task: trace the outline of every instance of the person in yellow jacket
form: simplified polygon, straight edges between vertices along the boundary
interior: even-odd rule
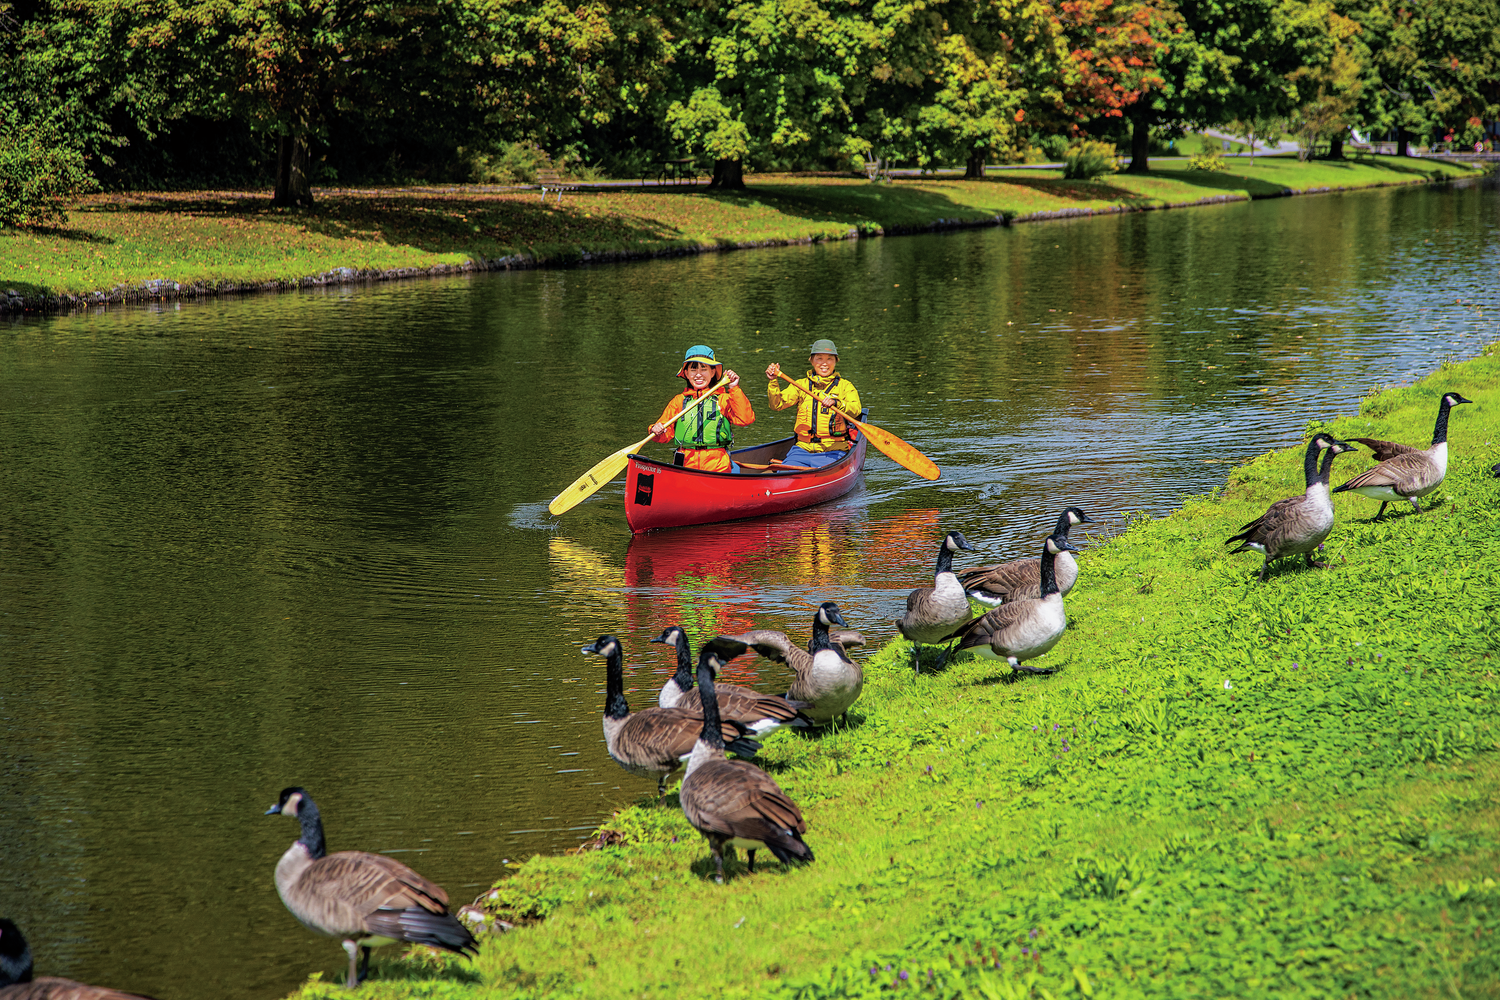
[[[819,338],[810,346],[810,368],[806,377],[794,381],[817,395],[817,400],[778,380],[781,368],[774,362],[767,369],[769,402],[772,408],[778,410],[798,405],[795,429],[797,441],[783,461],[790,466],[821,467],[838,460],[852,447],[855,431],[840,414],[840,410],[857,417],[861,412],[860,397],[853,384],[837,373],[838,351],[833,341]]]

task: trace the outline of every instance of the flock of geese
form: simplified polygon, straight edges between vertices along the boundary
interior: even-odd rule
[[[743,848],[752,874],[757,851],[766,850],[782,863],[813,861],[802,812],[770,776],[752,762],[766,736],[782,728],[816,730],[844,718],[863,690],[863,672],[847,651],[865,644],[862,634],[850,630],[835,602],[824,602],[813,615],[811,640],[801,647],[781,632],[761,629],[714,637],[700,647],[695,664],[684,629],[670,625],[653,642],[674,647],[677,669],[659,692],[657,705],[632,713],[625,697],[622,647],[616,635],[603,635],[581,650],[606,660],[606,690],[603,730],[608,755],[631,774],[656,778],[659,799],[670,776],[686,765],[679,798],[686,819],[708,840],[718,882],[724,881],[725,856]],[[319,809],[304,788],[288,787],[266,814],[292,817],[301,831],[275,868],[276,889],[290,912],[310,930],[341,940],[349,959],[347,985],[354,988],[367,974],[371,948],[401,941],[472,956],[478,949],[472,933],[450,910],[446,892],[411,869],[385,855],[355,851],[327,854]],[[932,586],[914,589],[895,628],[913,644],[913,669],[920,674],[920,646],[948,643],[938,662],[961,652],[1004,661],[1019,672],[1050,673],[1025,663],[1055,647],[1066,627],[1063,599],[1079,577],[1068,532],[1092,521],[1082,510],[1067,507],[1036,557],[953,572],[954,553],[974,549],[959,531],[948,532],[939,547]],[[1406,500],[1420,513],[1419,499],[1437,490],[1447,472],[1447,423],[1451,407],[1473,401],[1449,392],[1441,400],[1431,445],[1425,449],[1367,438],[1350,439],[1370,448],[1380,463],[1329,491],[1333,459],[1356,446],[1319,432],[1305,449],[1303,494],[1280,500],[1226,541],[1235,553],[1252,550],[1265,556],[1258,577],[1266,581],[1272,561],[1301,554],[1311,568],[1324,565],[1313,556],[1335,524],[1330,493],[1349,492],[1381,501],[1377,519],[1391,501]],[[34,979],[29,948],[15,923],[0,918],[0,1000],[141,1000],[134,995],[50,977]],[[796,678],[782,695],[716,682],[723,665],[751,650],[789,668]],[[975,617],[970,599],[994,608]]]

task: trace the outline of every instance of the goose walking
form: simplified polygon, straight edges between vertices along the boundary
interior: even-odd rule
[[[443,889],[389,856],[353,850],[327,855],[319,809],[305,790],[299,787],[287,787],[265,815],[287,815],[300,821],[301,833],[280,859],[274,872],[279,895],[289,911],[309,930],[340,939],[350,960],[346,985],[352,989],[367,976],[371,948],[398,942],[419,944],[467,955],[477,954],[478,944],[468,928],[448,912],[448,896]]]
[[[703,694],[704,717],[701,733],[692,750],[680,795],[682,809],[690,824],[707,838],[716,866],[716,882],[724,881],[724,851],[738,847],[747,850],[748,871],[754,873],[756,851],[769,850],[780,862],[813,861],[813,853],[802,837],[808,826],[797,806],[767,773],[744,761],[727,761],[715,694],[715,674],[726,661],[746,651],[746,644],[720,636],[706,644],[699,654],[698,687]]]
[[[608,754],[625,770],[638,776],[657,779],[659,798],[665,794],[666,782],[690,755],[702,725],[700,712],[679,708],[650,708],[631,714],[624,692],[621,644],[614,635],[605,635],[589,646],[582,647],[582,653],[605,657],[607,677],[603,729]],[[726,721],[723,725],[723,740],[730,750],[742,756],[754,756],[759,749],[749,728],[738,723]]]
[[[1063,634],[1067,624],[1062,597],[1056,581],[1055,560],[1062,551],[1074,551],[1066,540],[1050,535],[1044,543],[1040,559],[1041,597],[1008,602],[967,624],[945,638],[959,640],[955,653],[970,652],[982,658],[1005,660],[1014,670],[1049,675],[1052,669],[1027,666],[1021,662],[1041,655],[1054,647]]]
[[[1313,553],[1331,532],[1335,516],[1328,489],[1329,479],[1334,458],[1343,452],[1357,450],[1351,445],[1320,432],[1308,445],[1304,460],[1305,491],[1303,495],[1286,498],[1273,504],[1257,519],[1243,526],[1239,533],[1226,540],[1225,544],[1241,543],[1230,554],[1252,551],[1264,554],[1264,562],[1259,573],[1260,581],[1266,582],[1272,560],[1303,553],[1310,568],[1325,568],[1327,564],[1314,558]],[[1320,451],[1324,452],[1320,468],[1318,461]]]
[[[1379,464],[1330,491],[1336,493],[1347,491],[1382,501],[1375,518],[1383,515],[1386,505],[1393,500],[1407,500],[1419,514],[1423,510],[1417,499],[1435,491],[1445,479],[1448,460],[1447,435],[1449,412],[1452,406],[1474,402],[1450,391],[1441,398],[1431,445],[1425,450],[1393,442],[1358,437],[1349,439],[1370,447]]]
[[[796,676],[785,696],[788,701],[799,704],[804,715],[816,725],[823,726],[844,715],[861,694],[864,682],[862,668],[850,658],[843,646],[834,642],[830,630],[834,624],[848,628],[835,602],[824,602],[813,617],[813,636],[807,649],[797,646],[782,632],[768,629],[754,630],[722,638],[743,643],[767,658],[787,665]]]
[[[1009,601],[1041,597],[1040,558],[1026,558],[998,564],[976,567],[959,574],[959,579],[968,596],[988,605],[997,606]],[[1078,578],[1078,564],[1070,550],[1065,550],[1056,558],[1055,571],[1060,593],[1066,597]],[[1059,515],[1053,535],[1067,541],[1073,525],[1094,523],[1080,508],[1069,506]]]
[[[958,550],[971,551],[975,549],[959,531],[952,531],[945,536],[937,555],[933,586],[914,589],[908,596],[905,615],[894,623],[899,632],[912,643],[912,663],[916,673],[920,674],[920,646],[940,643],[956,629],[974,617],[964,588],[952,570],[953,555]],[[939,665],[946,660],[948,653],[946,649],[939,659]]]
[[[126,993],[112,989],[88,985],[73,980],[57,977],[33,978],[33,961],[29,946],[16,924],[8,918],[0,918],[0,1000],[151,1000],[140,995]]]
[[[800,720],[806,726],[812,722],[800,712],[801,704],[793,703],[780,696],[765,694],[746,687],[724,684],[715,686],[720,717],[747,726],[757,740],[780,728]],[[675,646],[678,668],[659,693],[659,706],[665,708],[681,708],[697,713],[702,712],[700,691],[694,687],[694,671],[686,633],[680,626],[672,625],[651,642]]]

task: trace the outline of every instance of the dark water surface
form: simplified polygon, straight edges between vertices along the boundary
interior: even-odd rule
[[[297,926],[276,897],[271,870],[297,829],[263,813],[284,785],[304,784],[322,805],[331,848],[389,852],[468,901],[516,859],[571,848],[611,811],[650,790],[608,760],[601,741],[602,663],[578,649],[604,631],[624,637],[635,706],[649,704],[670,667],[665,649],[646,641],[674,620],[696,634],[756,624],[805,633],[811,608],[831,598],[877,642],[931,566],[943,530],[962,528],[985,561],[1032,553],[1062,505],[1076,502],[1100,521],[1096,542],[1129,511],[1163,512],[1222,483],[1231,462],[1300,440],[1307,421],[1352,412],[1371,387],[1408,380],[1500,336],[1500,194],[1492,184],[1327,196],[572,270],[492,275],[13,322],[0,327],[0,906],[30,934],[41,971],[126,987],[169,999],[279,997],[316,969],[343,969],[343,952]],[[937,483],[918,480],[871,449],[863,488],[831,506],[777,519],[630,538],[617,482],[559,521],[545,503],[596,459],[640,437],[679,383],[671,378],[686,345],[707,341],[744,377],[760,417],[746,443],[784,436],[792,415],[768,410],[760,373],[771,360],[798,371],[813,338],[833,337],[876,422],[923,449],[944,471]],[[777,688],[785,674],[749,658],[731,665],[735,680]]]

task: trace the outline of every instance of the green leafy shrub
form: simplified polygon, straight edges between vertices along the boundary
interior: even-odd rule
[[[66,203],[98,187],[82,152],[54,122],[46,120],[23,121],[19,113],[12,109],[0,117],[4,124],[0,129],[0,226],[31,227],[66,221]]]
[[[1189,157],[1189,169],[1216,172],[1227,170],[1227,166],[1221,145],[1216,141],[1204,136],[1200,152]]]
[[[1118,155],[1114,144],[1093,140],[1083,140],[1069,147],[1064,158],[1065,165],[1064,177],[1070,179],[1087,179],[1102,175],[1116,172],[1118,168]]]
[[[540,169],[548,165],[550,161],[546,152],[532,143],[513,142],[499,144],[489,149],[460,149],[459,153],[465,160],[472,182],[482,184],[503,184],[534,183]]]

